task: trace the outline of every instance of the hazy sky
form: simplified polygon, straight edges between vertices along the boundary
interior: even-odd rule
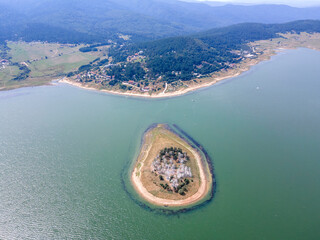
[[[257,4],[264,3],[281,4],[285,4],[293,6],[301,6],[299,7],[308,6],[320,6],[320,0],[197,0],[200,1],[207,1],[224,2],[243,3]]]

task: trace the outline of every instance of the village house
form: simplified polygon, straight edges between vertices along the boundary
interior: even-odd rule
[[[132,85],[136,85],[136,82],[135,82],[131,80],[129,80],[128,83]]]
[[[0,64],[4,65],[8,65],[9,63],[9,61],[5,59],[1,59],[0,62]]]
[[[148,87],[145,87],[141,88],[142,93],[143,92],[147,92],[150,91],[150,88]]]

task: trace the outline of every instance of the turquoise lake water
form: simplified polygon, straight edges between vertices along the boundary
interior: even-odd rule
[[[0,92],[0,239],[173,239],[243,239],[247,240],[268,239],[320,239],[320,60],[320,52],[307,49],[285,51],[238,77],[228,80],[214,86],[175,98],[155,100],[123,97],[85,90],[62,84]],[[176,215],[168,216],[145,210],[135,203],[124,190],[121,181],[123,167],[135,157],[143,132],[153,123],[177,124],[201,144],[213,159],[217,181],[217,191],[212,202],[197,210]]]

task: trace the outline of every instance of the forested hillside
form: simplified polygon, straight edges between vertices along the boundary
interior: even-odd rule
[[[201,33],[184,37],[176,37],[143,43],[115,46],[110,49],[110,55],[113,59],[114,66],[110,67],[110,75],[115,75],[115,81],[137,80],[142,79],[150,81],[154,81],[160,77],[164,81],[169,83],[179,80],[185,81],[195,77],[211,73],[228,68],[233,64],[242,60],[242,55],[238,52],[245,51],[249,54],[254,54],[250,48],[245,44],[254,41],[268,39],[279,37],[276,33],[282,33],[293,32],[297,33],[304,32],[320,32],[320,21],[305,20],[307,21],[299,21],[282,24],[260,24],[254,23],[250,24],[240,24],[227,27],[214,29]]]
[[[218,27],[247,22],[270,23],[278,23],[304,19],[320,19],[320,8],[295,8],[283,5],[267,5],[245,6],[230,5],[215,7],[200,3],[193,3],[174,0],[70,0],[0,0],[0,40],[3,39],[32,41],[37,40],[55,42],[84,43],[103,42],[109,39],[120,41],[119,34],[130,35],[130,40],[137,41],[143,41],[173,36],[179,36]]]

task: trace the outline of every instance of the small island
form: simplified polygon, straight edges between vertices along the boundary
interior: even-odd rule
[[[137,193],[146,201],[154,205],[165,207],[184,207],[194,205],[199,203],[207,197],[212,190],[212,184],[213,178],[207,161],[201,151],[188,143],[185,138],[177,133],[166,124],[157,124],[146,131],[143,137],[143,141],[139,155],[133,167],[131,175],[131,181]]]

